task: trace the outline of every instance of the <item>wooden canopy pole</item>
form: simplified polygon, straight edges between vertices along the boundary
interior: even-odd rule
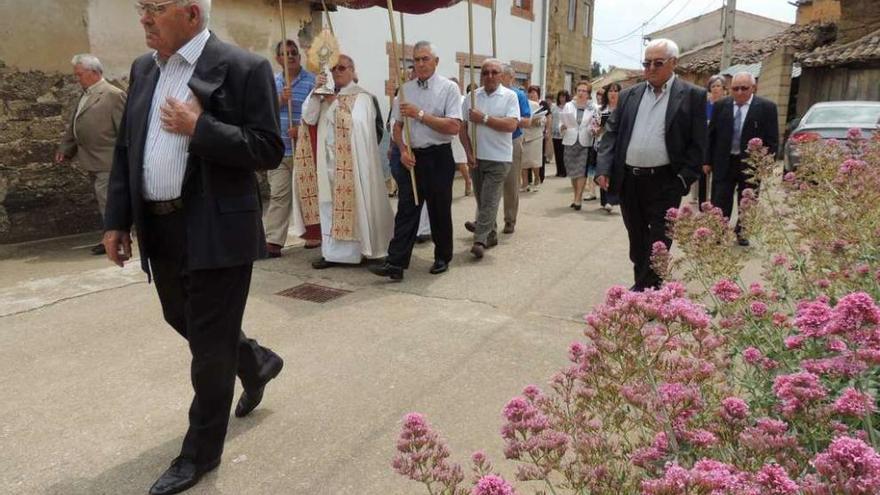
[[[401,61],[402,68],[399,73],[397,89],[399,105],[405,104],[405,97],[403,87],[406,81],[405,66],[405,51],[401,54],[401,58],[398,57],[397,34],[393,14],[393,0],[387,0],[387,7],[392,38],[392,55],[395,60]],[[411,133],[409,119],[401,113],[400,116],[403,120],[403,124],[406,140],[405,144],[409,149],[412,154],[411,141]],[[410,169],[410,174],[415,204],[419,204],[419,199],[415,174],[413,169]],[[401,13],[401,28],[403,29],[402,23],[403,19],[403,13]]]
[[[328,11],[327,6],[325,0],[322,0],[322,5],[324,13],[330,32],[335,35],[335,34],[330,16],[329,9]]]
[[[476,109],[476,98],[475,94],[476,90],[480,85],[475,82],[474,75],[474,33],[473,10],[473,0],[468,0],[468,15],[469,37],[469,74],[470,84],[474,84],[474,88],[470,91],[471,109]],[[477,161],[477,124],[473,123],[469,123],[471,138],[471,144],[474,160]],[[465,122],[469,122],[469,116],[463,116]],[[494,8],[494,0],[493,5]]]
[[[290,88],[290,76],[288,67],[289,63],[287,40],[287,34],[283,4],[283,0],[278,0],[279,7],[280,21],[282,33],[282,41],[281,43],[284,60],[283,73],[285,80],[285,88]],[[293,121],[293,110],[292,93],[291,97],[287,99],[288,115],[288,130],[294,128]]]
[[[493,58],[497,58],[497,45],[496,26],[496,22],[497,6],[496,4],[497,0],[492,0],[491,9],[491,25],[492,47],[492,54]]]

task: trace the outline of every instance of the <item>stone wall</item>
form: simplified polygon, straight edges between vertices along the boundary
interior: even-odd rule
[[[880,1],[876,0],[842,0],[842,15],[839,24],[839,31],[838,42],[845,43],[857,40],[879,29],[880,29]]]
[[[553,94],[564,88],[566,72],[573,74],[573,86],[583,79],[591,80],[591,62],[592,37],[585,36],[585,26],[588,14],[592,23],[592,17],[595,12],[592,1],[577,0],[576,22],[573,30],[568,30],[569,0],[553,0],[549,6],[548,33],[547,89]]]
[[[813,0],[808,3],[803,3],[798,6],[796,24],[808,24],[812,22],[836,22],[840,20],[841,16],[841,4],[840,0]]]
[[[759,78],[757,94],[768,99],[777,105],[779,121],[779,135],[783,137],[786,124],[789,118],[788,111],[792,82],[791,75],[795,49],[788,47],[781,47],[763,60]]]
[[[0,244],[19,242],[100,229],[100,217],[87,174],[68,164],[59,165],[54,163],[54,152],[64,129],[66,118],[81,92],[73,78],[59,73],[47,73],[40,71],[19,71],[6,66],[0,60]]]

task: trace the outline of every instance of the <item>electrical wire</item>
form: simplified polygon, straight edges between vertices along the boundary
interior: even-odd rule
[[[616,43],[622,40],[627,38],[631,38],[634,33],[640,32],[643,28],[657,17],[676,0],[669,0],[661,9],[648,19],[642,23],[635,29],[623,35],[613,39],[608,40],[594,39],[595,42],[608,44],[611,43]]]

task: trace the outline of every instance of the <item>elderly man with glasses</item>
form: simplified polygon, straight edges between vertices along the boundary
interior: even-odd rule
[[[731,85],[732,96],[716,101],[709,127],[709,162],[712,174],[712,203],[722,209],[725,216],[730,219],[735,195],[739,204],[743,190],[749,188],[757,190],[759,184],[752,182],[752,172],[747,162],[748,154],[748,141],[754,138],[760,138],[771,155],[776,155],[779,140],[778,111],[776,104],[771,101],[755,95],[757,81],[751,73],[743,72],[734,75]],[[749,246],[749,240],[742,232],[739,219],[735,227],[738,245]]]
[[[697,179],[705,158],[707,129],[706,116],[706,91],[675,77],[674,71],[679,53],[679,47],[671,40],[657,39],[647,45],[643,65],[647,81],[620,92],[618,106],[607,121],[605,133],[600,143],[597,168],[597,184],[621,197],[621,210],[629,239],[629,255],[634,267],[634,292],[659,287],[663,281],[651,266],[652,245],[660,240],[668,247],[673,243],[667,234],[665,216],[667,209],[680,206],[681,197],[689,191],[690,184]]]
[[[136,59],[131,67],[129,94],[117,141],[109,185],[104,240],[108,258],[121,267],[131,256],[131,228],[136,227],[142,268],[155,283],[165,320],[186,340],[192,357],[190,371],[194,395],[189,412],[189,426],[179,455],[149,490],[152,495],[168,495],[186,490],[220,464],[237,374],[244,388],[234,414],[239,417],[247,415],[261,402],[266,384],[280,373],[284,362],[278,355],[245,336],[241,328],[254,262],[267,254],[255,171],[277,168],[285,152],[278,123],[278,101],[270,62],[220,40],[207,30],[211,0],[143,1],[136,4],[148,45],[153,51]]]

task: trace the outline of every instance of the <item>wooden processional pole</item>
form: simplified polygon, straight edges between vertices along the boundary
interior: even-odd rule
[[[397,36],[393,13],[393,0],[387,0],[387,7],[392,38],[392,55],[395,60],[400,61],[402,66],[399,72],[397,89],[399,105],[405,104],[405,99],[403,87],[406,81],[405,66],[405,46],[400,58],[398,52]],[[409,148],[410,153],[412,153],[411,142],[411,135],[409,119],[401,114],[400,116],[403,120],[403,125],[406,139],[404,145]],[[419,199],[415,174],[413,169],[410,169],[410,174],[415,204],[419,204]],[[403,14],[401,11],[401,29],[403,29]]]

